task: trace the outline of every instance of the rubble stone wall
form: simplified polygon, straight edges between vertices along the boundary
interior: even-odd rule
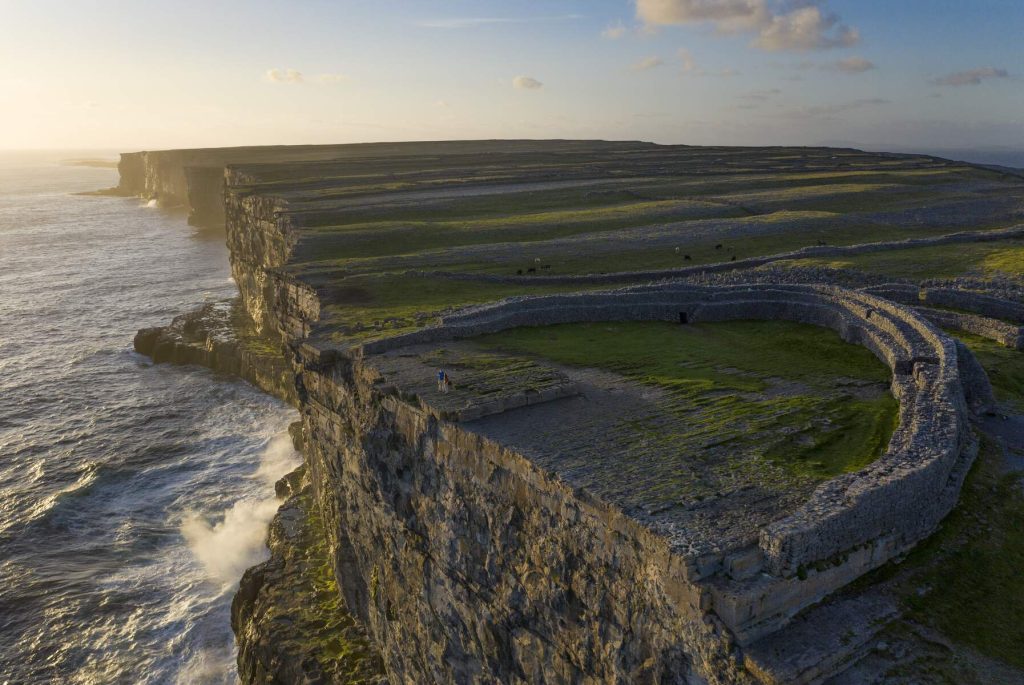
[[[471,308],[445,319],[440,326],[367,344],[353,353],[375,353],[408,345],[492,333],[517,326],[557,324],[577,321],[656,320],[698,322],[740,319],[782,319],[831,327],[848,341],[867,346],[894,371],[893,391],[900,402],[900,424],[885,455],[861,472],[842,476],[822,485],[806,505],[792,515],[763,529],[760,544],[767,571],[790,578],[807,565],[846,554],[883,536],[891,536],[899,543],[891,546],[893,555],[929,533],[954,504],[972,452],[967,408],[959,375],[957,347],[953,341],[911,310],[874,296],[829,286],[757,285],[706,287],[667,284],[594,293],[515,298],[491,305]]]

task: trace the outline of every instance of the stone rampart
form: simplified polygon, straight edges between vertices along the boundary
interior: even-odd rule
[[[829,286],[759,285],[708,287],[667,284],[593,293],[514,298],[495,304],[471,308],[445,318],[440,326],[371,343],[351,351],[355,356],[421,343],[476,336],[518,326],[555,324],[579,321],[644,320],[694,322],[739,319],[784,319],[834,328],[845,340],[867,346],[894,371],[893,391],[900,402],[900,424],[885,455],[864,470],[832,480],[820,487],[800,511],[763,529],[759,545],[764,558],[764,568],[779,577],[792,577],[809,565],[836,558],[885,537],[893,539],[888,556],[872,560],[875,566],[928,534],[953,505],[971,455],[971,439],[955,343],[914,312],[879,297]]]
[[[921,292],[921,299],[923,303],[928,305],[970,311],[988,317],[995,318],[1017,323],[1024,323],[1024,304],[1017,302],[985,294],[953,288],[924,288]]]
[[[937,326],[947,329],[959,330],[993,340],[1006,347],[1018,350],[1024,349],[1024,327],[996,319],[963,312],[929,308],[917,306],[914,310]]]

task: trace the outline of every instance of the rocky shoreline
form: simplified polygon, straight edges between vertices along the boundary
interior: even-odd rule
[[[342,683],[346,685],[384,684],[383,664],[362,629],[345,608],[328,556],[322,522],[314,506],[305,466],[301,466],[277,482],[274,490],[282,503],[269,528],[267,542],[271,558],[245,572],[232,603],[232,627],[237,640],[239,676],[244,683]],[[281,342],[269,332],[259,334],[236,299],[207,304],[174,318],[169,326],[141,329],[135,337],[134,348],[157,363],[194,364],[247,381],[268,394],[297,407],[298,403],[295,379]],[[296,451],[304,451],[301,421],[288,427]]]
[[[134,337],[134,349],[157,363],[195,364],[245,380],[267,393],[293,406],[299,406],[294,375],[285,355],[283,343],[269,331],[258,333],[237,298],[230,300],[207,303],[194,310],[178,316],[167,326],[142,329]]]
[[[277,482],[277,494],[285,500],[270,525],[268,544],[271,554],[268,560],[245,571],[232,603],[232,627],[237,639],[239,676],[244,683],[344,683],[348,685],[381,685],[386,682],[382,660],[357,622],[345,611],[327,552],[322,522],[313,503],[311,488],[303,466]]]

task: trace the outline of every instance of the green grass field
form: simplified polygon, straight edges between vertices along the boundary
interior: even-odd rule
[[[665,391],[669,399],[666,409],[678,416],[689,441],[697,437],[704,443],[745,440],[748,436],[774,435],[762,451],[765,460],[801,476],[822,478],[859,469],[883,453],[896,423],[897,403],[887,391],[862,398],[837,387],[839,379],[885,387],[891,372],[866,349],[846,343],[830,330],[785,322],[740,322],[680,326],[666,323],[587,323],[513,329],[476,339],[486,349],[533,355],[567,365],[604,369]],[[766,394],[780,379],[797,383],[796,389]],[[670,433],[660,438],[676,440]]]
[[[836,268],[849,268],[902,278],[920,279],[931,278],[950,278],[965,275],[988,277],[997,276],[1019,278],[1024,277],[1024,241],[1013,240],[985,243],[955,244],[905,249],[855,255],[838,259],[803,259],[786,263],[798,266],[826,266]]]

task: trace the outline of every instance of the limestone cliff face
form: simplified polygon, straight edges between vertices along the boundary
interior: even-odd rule
[[[360,620],[381,655],[390,682],[503,683],[625,682],[636,683],[752,683],[739,661],[728,631],[707,614],[707,593],[690,582],[665,540],[584,491],[576,491],[516,453],[450,423],[444,423],[377,386],[373,371],[354,361],[300,344],[319,317],[320,302],[312,287],[294,281],[280,271],[299,242],[294,228],[280,218],[278,201],[242,192],[229,192],[226,211],[232,270],[246,308],[263,330],[279,330],[292,345],[309,481],[335,577],[348,610]],[[241,655],[252,654],[251,642],[266,638],[251,629],[237,633]],[[236,622],[246,626],[253,602],[236,608]]]
[[[267,330],[281,334],[294,341],[300,340],[308,335],[320,314],[320,301],[314,289],[287,276],[282,269],[292,254],[298,241],[297,231],[292,227],[288,218],[279,216],[280,200],[233,191],[226,198],[226,230],[233,278],[238,285],[244,305],[260,331]],[[237,183],[244,179],[233,178],[233,182]]]
[[[339,581],[349,609],[361,619],[383,655],[389,676],[396,682],[489,683],[629,682],[634,683],[751,683],[735,658],[728,633],[701,609],[709,599],[689,582],[665,542],[614,508],[565,485],[515,453],[379,391],[358,363],[300,357],[307,467]]]
[[[342,601],[326,552],[327,546],[320,516],[314,509],[304,467],[278,482],[278,495],[287,498],[271,524],[268,540],[271,558],[245,572],[232,604],[232,626],[239,643],[239,675],[245,683],[343,683],[347,685],[377,685],[385,683],[381,659],[355,620],[340,606]]]
[[[183,150],[123,152],[118,166],[120,181],[116,191],[122,195],[137,196],[156,201],[163,207],[180,207],[189,211],[189,223],[198,226],[220,226],[224,223],[223,202],[224,177],[222,165],[208,165],[203,151]]]
[[[292,368],[283,354],[284,347],[280,339],[268,333],[258,334],[238,300],[207,304],[193,311],[176,317],[169,326],[143,329],[135,335],[134,346],[136,351],[149,357],[156,363],[165,362],[200,365],[246,380],[267,393],[294,405],[298,404],[295,380]]]

